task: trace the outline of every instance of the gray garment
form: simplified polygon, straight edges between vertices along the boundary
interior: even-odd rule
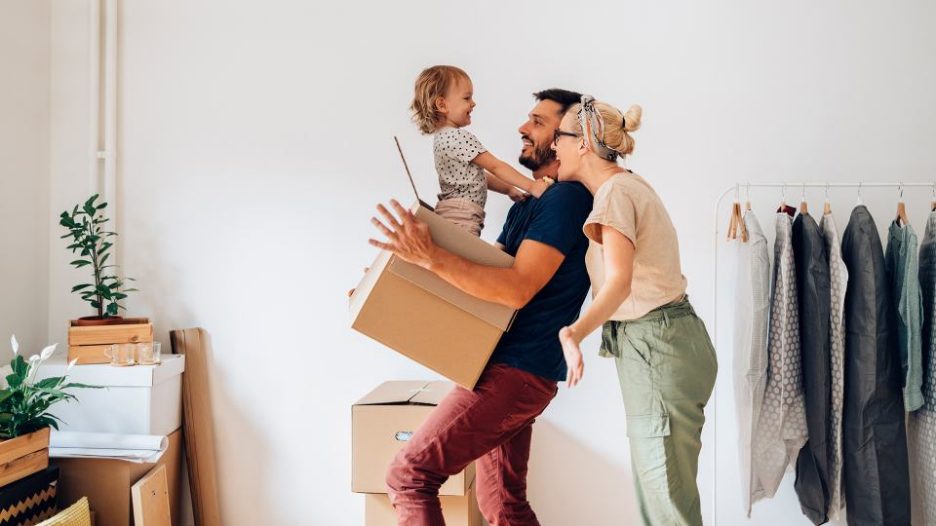
[[[749,518],[752,504],[751,493],[753,476],[752,467],[752,440],[761,410],[766,386],[768,357],[767,348],[768,317],[770,302],[770,265],[767,239],[754,213],[748,210],[742,217],[749,235],[748,243],[737,241],[737,283],[735,297],[734,379],[733,377],[737,418],[739,426],[739,457],[744,506]]]
[[[827,523],[830,498],[829,481],[830,472],[829,447],[829,427],[831,419],[830,325],[831,295],[828,256],[823,236],[816,221],[809,214],[799,214],[793,224],[793,249],[798,298],[799,327],[802,370],[808,439],[797,458],[795,488],[804,515],[816,525]]]
[[[477,156],[487,151],[475,135],[463,128],[444,127],[433,134],[433,147],[435,164],[441,191],[438,195],[438,200],[463,199],[474,203],[484,209],[487,197],[487,180],[483,169],[472,162]]]
[[[853,211],[842,241],[842,255],[850,273],[845,301],[846,329],[845,403],[843,424],[844,486],[848,524],[852,526],[886,525],[901,526],[910,525],[909,476],[904,410],[901,393],[902,384],[899,353],[896,347],[896,326],[894,306],[890,299],[882,246],[874,220],[866,207],[858,206]]]
[[[901,226],[896,220],[890,225],[887,248],[885,255],[885,262],[892,293],[891,297],[896,306],[897,318],[897,338],[900,351],[905,411],[912,412],[923,406],[922,385],[922,354],[921,345],[922,301],[919,280],[918,245],[916,235],[910,224]]]
[[[924,317],[922,327],[924,381],[922,389],[924,404],[920,409],[910,414],[908,421],[908,441],[911,460],[911,471],[914,483],[912,498],[922,513],[923,517],[923,524],[936,524],[936,212],[932,212],[929,217],[919,253],[919,279],[922,291]]]
[[[837,228],[832,214],[827,214],[821,219],[820,226],[825,243],[829,259],[831,295],[830,312],[830,364],[831,368],[830,383],[831,410],[829,431],[830,465],[829,481],[830,489],[829,520],[837,519],[843,506],[842,489],[842,424],[844,400],[844,366],[845,344],[844,304],[848,278],[848,272],[843,259]]]
[[[779,212],[776,217],[776,237],[774,251],[774,272],[770,313],[768,345],[768,375],[764,399],[754,436],[752,463],[753,467],[752,498],[753,502],[774,496],[790,463],[796,458],[807,438],[802,377],[795,266],[792,248],[792,217],[786,212]]]

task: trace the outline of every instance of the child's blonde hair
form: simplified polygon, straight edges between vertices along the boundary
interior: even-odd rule
[[[423,134],[430,134],[436,131],[441,116],[436,102],[439,97],[445,97],[451,87],[459,80],[471,80],[466,72],[458,67],[446,65],[438,65],[424,69],[416,79],[413,100],[410,106],[412,113],[412,118]]]

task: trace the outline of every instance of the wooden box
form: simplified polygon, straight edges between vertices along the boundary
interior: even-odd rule
[[[47,468],[49,463],[49,447],[50,429],[47,427],[34,432],[0,442],[0,487],[23,478]]]
[[[71,321],[68,333],[68,342],[69,346],[68,361],[77,360],[77,364],[94,364],[109,363],[110,359],[106,355],[107,350],[112,344],[154,342],[152,325],[147,318],[127,318],[118,323],[103,325],[78,325],[76,320]]]

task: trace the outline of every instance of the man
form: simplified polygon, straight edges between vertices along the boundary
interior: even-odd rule
[[[427,526],[444,525],[437,491],[444,481],[476,460],[476,488],[480,510],[492,526],[539,524],[526,496],[526,478],[533,423],[557,393],[557,382],[566,379],[566,366],[557,336],[559,329],[575,320],[590,286],[583,258],[589,244],[581,229],[591,209],[592,195],[579,183],[562,182],[553,185],[538,199],[529,198],[512,206],[497,245],[516,258],[510,269],[479,266],[433,244],[427,227],[393,200],[394,215],[382,205],[377,206],[385,222],[372,218],[374,224],[386,237],[388,242],[370,241],[373,246],[392,251],[405,260],[431,270],[456,287],[479,298],[520,309],[510,330],[504,334],[473,391],[456,387],[431,414],[393,461],[387,473],[388,490],[400,524]],[[534,178],[556,177],[558,166],[550,146],[565,111],[581,99],[578,93],[554,89],[533,94],[539,100],[519,130],[523,142],[520,163],[533,170]]]

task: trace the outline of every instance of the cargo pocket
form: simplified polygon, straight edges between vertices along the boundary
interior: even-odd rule
[[[648,503],[666,506],[671,496],[677,492],[680,485],[679,479],[671,469],[672,460],[674,452],[670,436],[670,420],[667,414],[632,415],[627,417],[627,435],[629,440],[635,480]]]

